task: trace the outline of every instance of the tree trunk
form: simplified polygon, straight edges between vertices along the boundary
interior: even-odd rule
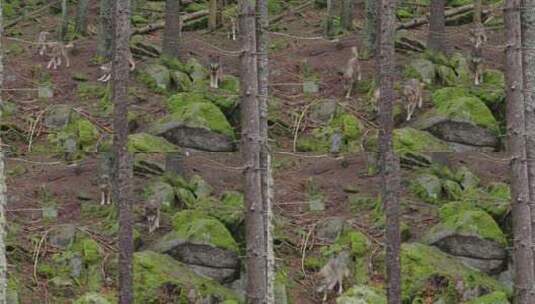
[[[78,2],[77,9],[75,25],[75,31],[80,34],[82,35],[86,35],[87,33],[87,17],[89,0],[79,0]]]
[[[69,20],[68,13],[68,9],[67,0],[62,0],[61,4],[62,14],[62,18],[59,30],[59,41],[66,41],[66,36],[67,38]]]
[[[112,80],[112,98],[114,105],[113,121],[114,129],[113,147],[115,160],[113,182],[114,197],[119,210],[119,304],[133,304],[133,272],[132,268],[133,248],[133,230],[131,197],[132,187],[131,183],[133,176],[132,164],[133,162],[127,149],[128,123],[127,115],[128,111],[128,93],[129,65],[128,61],[130,29],[130,0],[115,0],[113,24],[113,57]]]
[[[263,232],[265,236],[265,246],[263,249],[266,255],[265,259],[266,269],[266,299],[265,303],[275,303],[274,294],[274,274],[275,262],[273,246],[272,225],[272,189],[273,183],[271,167],[271,159],[268,138],[268,108],[269,92],[268,88],[269,76],[269,63],[268,59],[269,41],[269,21],[268,0],[256,0],[257,10],[257,43],[258,65],[258,89],[260,129],[259,129],[261,144],[260,160],[262,196],[262,201],[264,212],[264,220]]]
[[[482,12],[482,5],[481,0],[474,0],[474,13],[473,22],[476,24],[481,24],[482,20],[482,16],[481,18]]]
[[[262,203],[262,183],[260,161],[261,146],[260,127],[260,117],[258,93],[257,52],[256,35],[255,0],[240,0],[240,32],[245,34],[241,35],[241,44],[244,52],[241,58],[240,86],[241,90],[241,125],[242,129],[241,148],[245,163],[244,190],[246,214],[245,222],[246,238],[246,267],[247,271],[246,302],[252,304],[258,304],[265,303],[267,292],[266,261],[264,225],[264,207]]]
[[[445,0],[432,0],[430,8],[429,29],[427,47],[431,50],[435,52],[445,52],[444,44],[445,34]]]
[[[527,165],[528,169],[529,191],[529,206],[531,210],[532,235],[531,236],[532,244],[535,244],[535,216],[535,128],[535,92],[535,35],[535,0],[522,0],[521,4],[523,8],[521,15],[521,42],[523,51],[522,54],[522,67],[523,80],[524,96],[526,147]],[[532,253],[532,254],[535,259],[535,253]]]
[[[2,142],[0,137],[0,303],[6,303],[7,299],[7,270],[6,247],[5,243],[6,239],[6,234],[7,220],[5,214],[5,209],[7,205],[7,193],[4,157]],[[0,0],[0,89],[3,89],[4,70],[3,59],[3,49],[2,38],[4,33],[3,22],[3,2]],[[0,105],[4,103],[0,94]],[[0,120],[2,116],[0,111]]]
[[[514,303],[521,304],[533,303],[532,288],[534,281],[532,241],[532,229],[529,203],[530,198],[529,184],[526,157],[526,141],[524,135],[526,129],[524,97],[522,92],[523,88],[523,82],[521,26],[520,12],[521,0],[507,0],[505,6],[510,9],[504,11],[504,17],[507,43],[506,54],[505,74],[506,78],[507,120],[507,144],[511,160],[510,164],[512,199],[513,244],[514,282],[516,299]]]
[[[342,0],[342,3],[340,13],[340,22],[342,27],[346,30],[351,31],[353,28],[354,12],[354,8],[355,0]]]
[[[378,0],[365,0],[365,25],[363,33],[364,35],[363,42],[364,40],[364,46],[363,51],[361,57],[366,58],[373,57],[377,46],[377,30],[378,26],[377,22],[378,10]]]
[[[112,42],[113,38],[112,19],[112,0],[100,0],[99,26],[98,34],[97,49],[97,55],[107,60],[112,60]]]
[[[330,39],[332,39],[336,34],[336,28],[335,23],[337,16],[337,8],[336,10],[338,0],[327,0],[327,14],[325,24],[325,36]]]
[[[180,34],[179,17],[180,5],[179,0],[166,0],[166,4],[165,23],[163,39],[162,44],[162,51],[164,55],[173,58],[178,58],[180,53],[180,42],[179,44]]]
[[[394,125],[393,116],[394,87],[395,67],[394,58],[395,54],[394,43],[395,20],[394,15],[396,4],[396,0],[381,0],[380,7],[379,37],[379,46],[378,67],[380,93],[379,114],[380,131],[379,136],[379,147],[381,170],[381,188],[386,217],[386,262],[387,284],[387,295],[389,304],[401,304],[400,258],[399,254],[401,241],[400,236],[399,220],[400,216],[399,197],[400,180],[399,173],[399,159],[393,152],[392,133]]]
[[[219,6],[218,8],[218,0],[209,0],[209,8],[208,25],[208,29],[209,31],[213,31],[217,29],[218,27],[217,19]]]

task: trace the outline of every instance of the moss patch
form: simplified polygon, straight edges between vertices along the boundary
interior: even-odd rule
[[[132,153],[164,153],[179,152],[182,150],[180,148],[169,142],[165,138],[156,136],[146,133],[138,133],[136,134],[132,134],[128,136],[128,144],[127,142],[128,151]]]
[[[336,304],[355,304],[359,303],[374,304],[387,304],[386,296],[384,295],[384,291],[369,286],[361,285],[356,285],[348,290],[341,296],[336,299]]]

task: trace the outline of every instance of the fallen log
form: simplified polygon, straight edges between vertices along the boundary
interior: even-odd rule
[[[469,4],[463,6],[452,8],[445,11],[445,18],[450,19],[455,17],[466,13],[474,9],[474,4]],[[429,23],[429,17],[428,15],[416,18],[404,23],[399,24],[396,29],[408,29],[420,26]],[[482,11],[482,14],[487,16],[491,14],[492,9],[486,9]]]
[[[160,22],[159,22],[147,25],[147,26],[136,29],[133,31],[132,35],[141,34],[145,34],[153,32],[164,28],[166,22],[162,21]],[[204,17],[208,15],[208,10],[201,10],[196,12],[188,14],[182,16],[182,21],[186,26],[188,22],[192,22],[200,18]]]
[[[270,17],[269,24],[271,25],[278,22],[286,16],[291,15],[289,14],[294,14],[304,9],[313,4],[313,1],[308,1],[291,9],[271,18]]]

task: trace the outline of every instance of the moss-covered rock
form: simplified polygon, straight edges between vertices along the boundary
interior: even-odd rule
[[[465,304],[510,304],[510,303],[505,293],[500,291],[496,291],[486,295],[479,297],[478,298],[468,302]]]
[[[164,211],[171,211],[175,206],[175,189],[169,184],[165,182],[160,180],[156,180],[148,185],[148,186],[145,190],[145,196],[149,199],[154,199],[158,202]]]
[[[171,83],[171,75],[168,68],[162,65],[158,64],[150,64],[145,67],[143,71],[140,71],[138,75],[138,79],[146,85],[152,90],[158,93],[163,93],[170,89]]]
[[[207,278],[196,274],[182,263],[177,261],[170,256],[149,251],[142,251],[134,254],[134,287],[135,303],[157,303],[159,298],[165,290],[167,295],[166,301],[170,301],[178,303],[188,303],[188,295],[195,294],[201,299],[211,299],[216,302],[233,301],[236,303],[244,303],[241,299],[230,290]]]
[[[110,301],[99,293],[93,292],[89,292],[79,297],[76,301],[75,299],[74,304],[110,304],[113,302],[111,301]]]
[[[490,214],[497,220],[502,220],[510,209],[511,199],[510,187],[504,183],[491,183],[487,188],[469,188],[464,191],[462,199],[465,203],[468,203],[478,207]]]
[[[416,177],[411,183],[410,188],[412,192],[425,201],[431,203],[437,203],[441,199],[442,191],[442,184],[440,179],[436,176],[428,173],[424,173]]]
[[[212,197],[207,197],[197,200],[194,208],[203,212],[219,220],[231,231],[234,236],[244,233],[241,231],[244,218],[244,198],[242,193],[234,191],[227,191],[222,194],[221,200],[218,200]]]
[[[464,190],[477,187],[480,183],[480,179],[466,167],[462,166],[456,170],[455,176],[455,180],[460,183],[460,184]]]
[[[434,63],[429,60],[422,58],[416,58],[409,63],[404,73],[407,78],[414,78],[418,79],[427,84],[433,84],[435,80],[436,76],[436,69]]]
[[[174,88],[179,92],[186,92],[192,90],[193,86],[193,84],[188,74],[185,73],[181,71],[172,71],[171,70],[170,75]]]
[[[336,304],[387,304],[386,296],[384,295],[384,291],[369,286],[363,285],[356,285],[349,289],[342,295],[336,299]]]
[[[128,136],[128,140],[127,147],[129,152],[134,153],[166,153],[179,152],[182,150],[175,145],[167,141],[165,138],[156,136],[146,133],[138,133],[136,134],[132,134]]]
[[[442,298],[446,304],[455,304],[460,303],[460,296],[454,287],[460,279],[467,290],[473,291],[474,297],[480,296],[476,290],[486,290],[490,292],[499,291],[509,293],[511,292],[494,279],[470,267],[465,266],[462,262],[451,256],[442,252],[436,248],[416,243],[402,244],[401,257],[402,279],[402,297],[404,303],[414,303],[413,300],[425,295],[428,285],[437,280],[444,283],[440,288],[434,291],[434,299]]]
[[[435,137],[428,132],[423,131],[412,128],[406,127],[407,128],[395,129],[393,133],[393,142],[395,151],[400,154],[413,153],[425,152],[446,151],[450,151],[450,149],[446,143]]]
[[[192,57],[188,60],[186,64],[186,68],[188,69],[190,77],[191,77],[194,83],[196,83],[204,81],[208,76],[208,72],[206,68],[196,59]]]
[[[438,95],[433,94],[433,99],[437,112],[437,114],[446,116],[452,119],[463,121],[468,121],[473,123],[476,125],[484,127],[497,132],[498,127],[497,122],[492,113],[481,100],[475,97],[469,97],[465,96],[463,97],[443,99],[434,97]]]
[[[453,201],[461,199],[463,195],[463,190],[460,185],[456,181],[448,180],[444,180],[442,183],[442,187],[445,198],[451,201]]]
[[[76,158],[82,156],[86,152],[93,152],[96,148],[96,144],[100,136],[98,129],[88,120],[78,115],[71,114],[66,125],[62,128],[56,130],[48,135],[48,140],[53,146],[51,150],[57,153],[69,154],[70,158]]]

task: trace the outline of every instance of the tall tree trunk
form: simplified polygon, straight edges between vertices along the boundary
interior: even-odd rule
[[[373,57],[377,46],[377,39],[378,17],[378,0],[365,0],[365,25],[363,33],[364,48],[361,57],[366,58]]]
[[[355,0],[342,0],[342,3],[340,11],[340,22],[342,27],[346,30],[352,30],[353,28],[354,12],[354,8]]]
[[[180,53],[180,45],[179,41],[180,37],[179,14],[180,6],[179,0],[166,0],[165,26],[162,45],[163,43],[162,51],[164,55],[173,58],[178,58]]]
[[[6,303],[7,299],[7,270],[6,247],[5,243],[6,239],[6,234],[7,220],[5,214],[5,209],[7,205],[7,191],[5,170],[4,155],[2,143],[2,139],[0,137],[0,303]],[[4,70],[3,61],[3,47],[2,40],[4,32],[3,19],[3,1],[0,1],[0,89],[3,89]],[[0,93],[0,105],[4,104]],[[0,119],[2,118],[2,114],[0,110]]]
[[[99,27],[98,33],[97,50],[97,55],[107,60],[112,60],[112,42],[113,38],[112,19],[112,0],[100,0]]]
[[[338,16],[337,7],[339,7],[338,2],[338,1],[342,1],[340,0],[327,0],[327,14],[325,22],[325,36],[330,39],[332,39],[336,34],[336,20]]]
[[[430,13],[428,38],[427,47],[431,50],[435,52],[445,52],[444,44],[445,34],[445,17],[444,13],[445,9],[445,0],[431,0]]]
[[[474,13],[473,22],[476,24],[481,24],[482,20],[481,16],[482,14],[482,5],[481,0],[474,0]]]
[[[275,262],[273,246],[272,225],[272,189],[273,183],[271,167],[271,159],[268,138],[268,109],[269,91],[268,87],[269,77],[269,63],[268,59],[269,41],[269,37],[268,33],[269,27],[269,21],[268,0],[256,0],[257,20],[257,43],[258,65],[258,89],[260,129],[259,130],[261,142],[260,165],[261,171],[262,201],[264,212],[264,222],[265,248],[261,249],[265,252],[266,275],[266,299],[265,303],[275,303],[274,294],[274,274]]]
[[[85,35],[87,34],[87,17],[89,0],[78,0],[77,11],[76,16],[75,27],[75,31],[80,34]]]
[[[62,14],[62,18],[59,30],[59,41],[66,41],[66,39],[68,31],[68,27],[69,21],[67,0],[62,0],[61,4]]]
[[[217,19],[219,6],[218,5],[219,0],[209,0],[209,8],[208,25],[208,29],[209,31],[213,31],[217,29],[218,27]]]
[[[260,304],[266,302],[267,286],[265,250],[264,217],[264,207],[262,203],[262,183],[260,161],[260,156],[262,145],[260,134],[260,117],[258,93],[257,52],[256,35],[255,0],[240,0],[240,32],[245,34],[241,35],[241,44],[244,51],[241,57],[240,85],[241,89],[241,125],[242,129],[241,148],[245,165],[244,184],[246,216],[245,220],[246,238],[246,267],[247,271],[246,302],[252,304]]]
[[[401,304],[400,258],[399,254],[401,241],[399,223],[400,212],[399,201],[399,189],[400,185],[399,170],[399,159],[393,151],[392,134],[394,125],[393,114],[395,64],[394,59],[395,54],[394,43],[395,20],[394,15],[396,4],[396,0],[380,0],[379,44],[378,68],[380,93],[379,114],[380,131],[379,136],[379,148],[381,168],[381,188],[386,217],[386,262],[387,284],[387,295],[389,304]]]
[[[535,0],[524,0],[520,2],[523,9],[521,13],[521,42],[523,51],[522,54],[522,67],[521,71],[523,75],[523,85],[524,91],[523,95],[524,99],[526,143],[526,151],[528,171],[529,189],[529,204],[531,211],[532,234],[531,236],[532,244],[535,244],[535,209],[535,117],[535,52]],[[532,253],[534,259],[535,253]]]
[[[128,126],[128,93],[129,65],[128,61],[130,29],[130,0],[115,0],[113,24],[113,57],[112,80],[112,99],[114,103],[113,123],[114,129],[113,147],[115,160],[113,182],[114,197],[119,209],[119,304],[133,304],[133,271],[132,267],[133,249],[133,232],[131,194],[132,190],[131,182],[133,177],[132,160],[127,148]]]
[[[526,108],[523,92],[524,85],[523,72],[523,57],[525,62],[528,52],[522,57],[521,46],[526,44],[522,42],[520,9],[522,0],[506,0],[505,21],[507,45],[511,47],[506,48],[506,83],[508,147],[511,158],[512,217],[513,229],[513,253],[515,292],[516,296],[515,303],[520,304],[534,303],[532,290],[535,280],[533,268],[534,264],[532,246],[532,231],[530,205],[530,186],[531,182],[528,178],[526,140],[524,136],[528,124],[526,120],[528,115],[524,112]]]

